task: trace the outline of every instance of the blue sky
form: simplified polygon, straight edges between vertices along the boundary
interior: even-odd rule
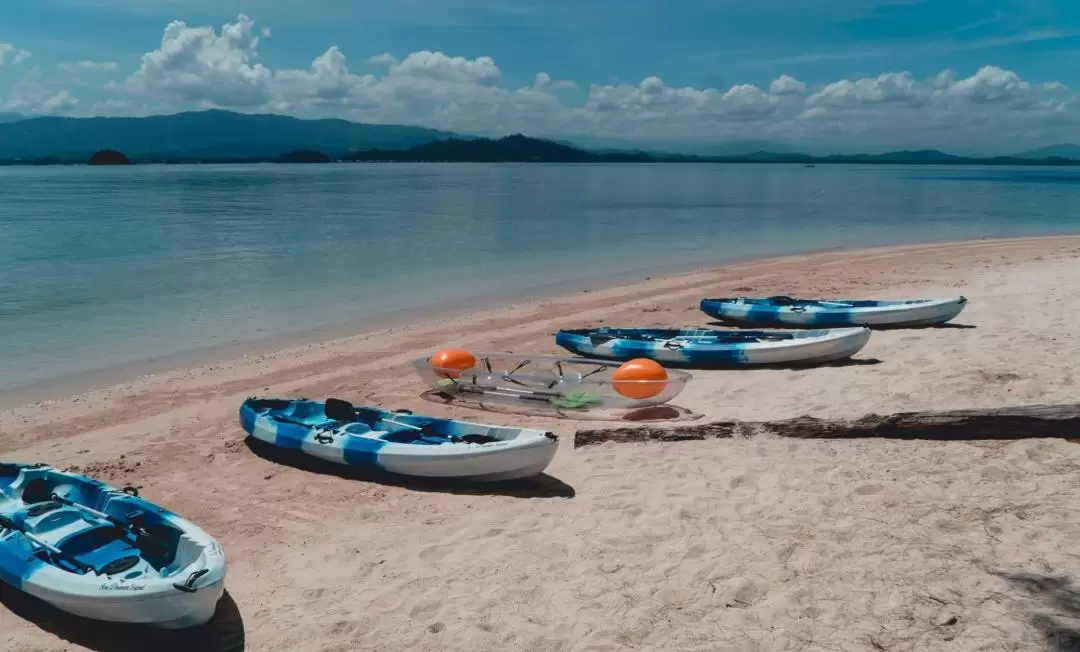
[[[387,122],[412,122],[483,133],[523,130],[549,135],[581,133],[646,141],[758,138],[808,143],[835,142],[839,137],[884,147],[945,141],[957,148],[973,148],[984,138],[997,138],[1003,148],[1065,140],[1077,126],[1076,88],[1080,88],[1080,3],[1076,0],[600,0],[399,0],[392,2],[322,0],[4,0],[0,15],[0,52],[8,51],[0,71],[0,111],[81,115],[155,113],[208,106]],[[159,50],[167,24],[183,20],[170,47],[148,65],[142,56]],[[234,39],[217,41],[228,23],[247,31]],[[537,83],[537,73],[544,73],[552,83]]]

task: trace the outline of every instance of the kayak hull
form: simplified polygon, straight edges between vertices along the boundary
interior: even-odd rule
[[[178,629],[199,626],[210,620],[224,591],[226,568],[224,552],[214,539],[192,523],[152,503],[89,478],[42,465],[0,464],[0,513],[16,529],[0,529],[0,580],[67,613],[99,621],[140,624],[166,629]],[[116,524],[137,524],[143,534],[136,534]]]
[[[251,398],[240,407],[240,422],[248,436],[279,448],[301,453],[330,462],[406,476],[429,478],[452,478],[480,482],[513,480],[539,475],[550,464],[557,450],[557,436],[538,430],[487,425],[365,408],[355,408],[358,420],[349,422],[327,417],[325,403],[303,400]],[[488,440],[483,443],[454,442],[451,438],[464,439],[475,435]]]
[[[555,342],[564,348],[584,356],[615,360],[647,358],[666,364],[694,367],[746,367],[783,365],[812,366],[849,358],[859,352],[869,340],[872,331],[864,327],[838,329],[757,331],[646,329],[587,329],[558,331]]]
[[[967,305],[967,298],[961,297],[924,300],[794,300],[794,303],[775,302],[771,299],[738,298],[726,299],[706,299],[701,302],[700,310],[715,318],[732,322],[751,324],[776,324],[805,327],[861,325],[882,328],[901,328],[930,326],[946,323],[958,316]]]
[[[417,372],[432,389],[445,394],[472,397],[480,401],[519,405],[552,406],[563,411],[601,409],[636,409],[668,403],[682,391],[693,375],[684,371],[670,370],[664,380],[621,381],[620,386],[634,385],[642,390],[627,396],[616,390],[614,376],[620,366],[617,362],[559,356],[528,356],[512,354],[476,353],[473,367],[466,369],[439,368],[433,365],[430,357],[414,360],[413,365]]]

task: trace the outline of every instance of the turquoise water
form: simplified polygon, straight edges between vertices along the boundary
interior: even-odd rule
[[[495,295],[516,295],[542,285],[615,277],[636,278],[665,267],[720,263],[732,259],[813,249],[998,236],[1080,232],[1080,170],[878,166],[570,165],[395,164],[302,166],[193,166],[0,168],[0,391],[138,361],[364,321],[398,310],[461,303]]]

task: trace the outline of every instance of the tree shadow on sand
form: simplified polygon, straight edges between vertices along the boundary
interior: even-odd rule
[[[14,614],[68,642],[99,652],[240,652],[246,649],[243,619],[236,604],[227,591],[219,601],[213,618],[203,626],[180,630],[164,630],[148,626],[96,621],[69,614],[35,597],[4,584],[0,584],[0,602]]]
[[[1047,649],[1073,652],[1080,651],[1080,587],[1075,587],[1070,577],[1064,576],[1055,577],[1025,573],[1008,574],[1003,572],[1000,577],[1029,596],[1040,601],[1045,609],[1030,615],[1030,623],[1043,635]]]
[[[391,485],[417,491],[447,493],[462,495],[497,495],[520,498],[572,498],[577,494],[573,487],[551,476],[544,474],[531,478],[501,482],[469,482],[452,479],[416,478],[369,469],[330,462],[301,453],[284,449],[248,436],[244,443],[255,455],[268,461],[308,472],[353,480]]]

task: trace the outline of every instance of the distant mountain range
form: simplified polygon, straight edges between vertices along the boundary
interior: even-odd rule
[[[878,154],[820,154],[783,143],[750,140],[721,143],[653,142],[647,143],[579,134],[562,140],[538,139],[517,135],[495,140],[414,126],[364,124],[338,119],[309,120],[270,114],[242,114],[219,109],[135,118],[87,118],[29,117],[15,113],[0,113],[0,163],[85,163],[96,151],[117,149],[135,162],[287,161],[349,160],[354,161],[543,161],[555,162],[626,161],[821,163],[974,164],[1080,164],[1080,145],[1064,144],[1041,148],[1006,157],[957,156],[934,150],[901,151]]]
[[[576,134],[557,139],[559,143],[600,152],[625,151],[642,151],[652,154],[664,155],[677,154],[707,156],[725,156],[744,155],[749,153],[762,151],[774,153],[801,153],[819,154],[823,152],[811,151],[788,144],[773,141],[757,140],[746,140],[715,143],[665,140],[644,142],[606,137],[599,137],[587,134]]]
[[[52,157],[63,159],[86,159],[96,151],[107,149],[119,150],[134,160],[182,157],[197,158],[273,157],[298,149],[315,149],[331,155],[344,155],[361,149],[384,148],[401,149],[449,137],[455,134],[421,127],[355,123],[339,119],[305,120],[284,116],[264,114],[243,114],[216,110],[137,118],[80,118],[40,117],[0,123],[0,159],[26,159]]]
[[[1041,158],[1056,157],[1080,160],[1080,145],[1070,144],[1059,144],[1040,148],[1017,154],[1016,157],[1021,158]]]
[[[454,138],[427,143],[404,150],[368,150],[354,153],[342,160],[373,162],[531,162],[574,163],[607,162],[616,163],[639,162],[674,163],[800,163],[808,166],[836,164],[949,165],[1080,165],[1080,161],[1061,158],[1032,158],[1000,157],[978,158],[951,155],[935,150],[901,151],[877,154],[813,156],[799,153],[786,154],[762,152],[731,156],[705,156],[649,153],[642,151],[590,151],[560,142],[531,138],[519,134],[495,140],[486,138],[462,139]],[[295,162],[318,162],[326,159],[317,152],[296,152],[289,159]]]

